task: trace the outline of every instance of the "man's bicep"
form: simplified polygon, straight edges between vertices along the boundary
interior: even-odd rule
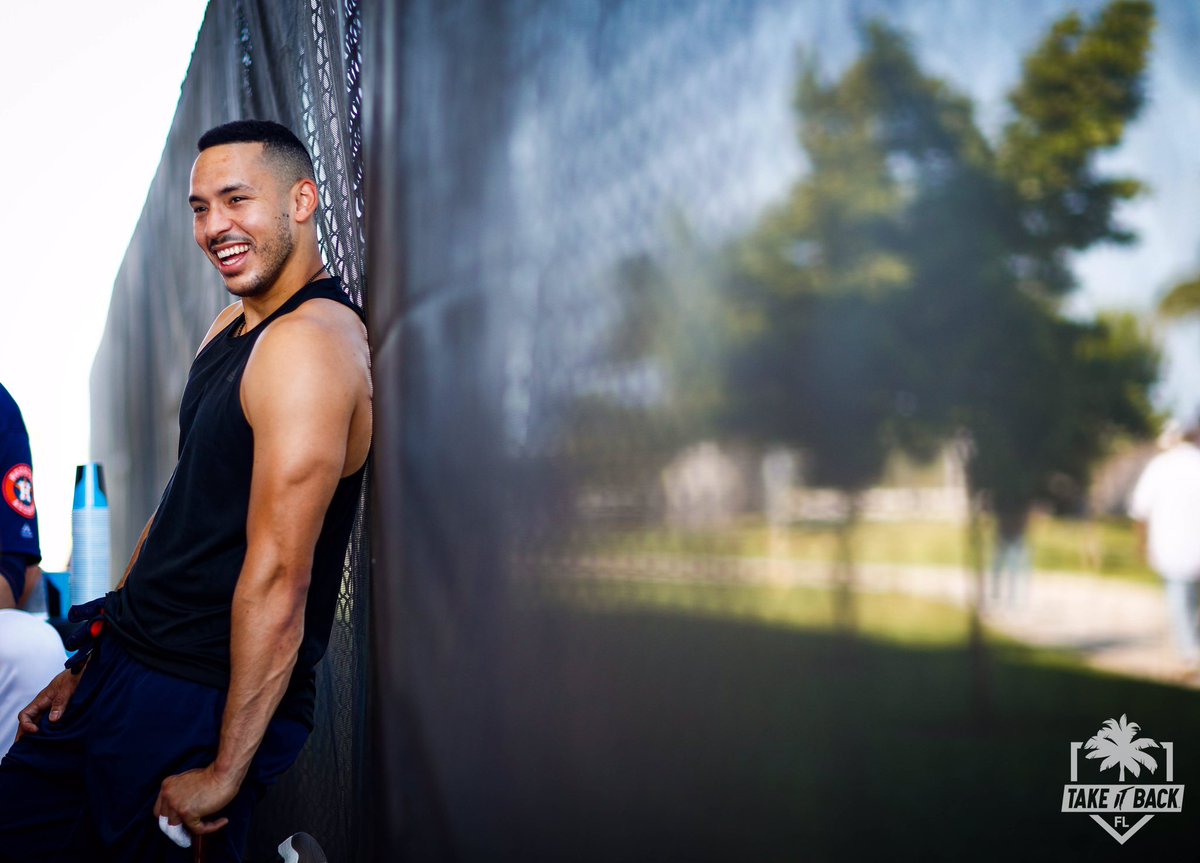
[[[17,608],[24,593],[26,576],[27,560],[25,555],[14,553],[0,553],[0,609],[7,608]]]
[[[292,328],[285,333],[295,338],[276,339],[255,355],[245,378],[245,410],[254,432],[254,461],[249,532],[266,531],[289,544],[314,542],[344,464],[352,401],[348,401],[319,344],[314,345],[303,328]]]
[[[344,458],[354,400],[348,389],[336,350],[320,327],[304,324],[270,333],[256,351],[244,379],[245,411],[255,436],[255,462],[261,452],[265,457],[286,467],[289,473],[307,474],[310,470],[334,462],[339,473]]]
[[[341,467],[344,461],[345,433],[337,434],[337,425],[325,420],[327,406],[315,404],[286,403],[293,410],[286,410],[282,398],[279,405],[260,413],[260,422],[254,429],[254,485],[287,494],[320,494],[327,488],[330,496],[340,476]]]

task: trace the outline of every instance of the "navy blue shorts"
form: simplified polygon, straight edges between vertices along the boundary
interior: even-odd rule
[[[215,757],[226,693],[154,670],[131,658],[113,637],[103,638],[63,716],[53,725],[43,716],[37,734],[22,736],[0,764],[0,863],[107,861],[115,863],[190,863],[193,852],[177,847],[161,833],[152,811],[162,782],[168,776],[210,764]],[[241,861],[252,811],[269,785],[296,760],[309,732],[299,721],[277,718],[271,722],[237,798],[221,813],[230,819],[225,829],[204,838],[206,861]]]

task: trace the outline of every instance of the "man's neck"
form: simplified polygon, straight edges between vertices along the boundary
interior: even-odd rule
[[[244,330],[250,330],[258,325],[304,287],[325,276],[325,270],[319,254],[293,258],[288,263],[268,290],[256,296],[242,298],[242,309],[245,316]]]

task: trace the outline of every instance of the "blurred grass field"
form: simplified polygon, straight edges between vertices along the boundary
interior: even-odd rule
[[[827,588],[729,583],[697,583],[607,579],[569,582],[557,586],[557,591],[575,605],[595,610],[660,612],[738,621],[772,627],[832,632],[836,617],[834,593]],[[861,636],[913,647],[940,647],[963,644],[968,637],[968,616],[964,609],[900,594],[863,594],[856,596],[856,631]]]
[[[745,521],[730,527],[697,530],[637,530],[611,535],[604,540],[605,551],[703,556],[779,557],[809,561],[832,561],[836,556],[837,526],[829,523],[805,523],[772,528],[757,520]],[[1156,581],[1156,576],[1140,559],[1132,523],[1126,519],[1071,519],[1038,514],[1030,518],[1029,543],[1034,570],[1087,573],[1146,582]],[[933,566],[962,566],[969,560],[966,526],[949,522],[909,521],[905,522],[864,522],[856,527],[854,541],[857,562]],[[985,561],[991,557],[992,529],[985,524]]]
[[[1184,859],[1193,819],[1164,815],[1123,848],[1084,815],[1064,814],[1059,808],[1071,741],[1085,740],[1106,719],[1126,713],[1161,739],[1179,741],[1175,781],[1191,783],[1200,772],[1200,749],[1191,730],[1200,692],[1104,674],[1084,667],[1069,654],[1032,648],[988,633],[988,720],[981,725],[972,704],[979,673],[967,645],[968,615],[960,608],[905,596],[861,594],[856,598],[858,626],[852,640],[834,630],[832,592],[816,587],[568,578],[554,583],[555,605],[570,623],[554,630],[562,637],[533,696],[512,702],[513,757],[559,791],[562,807],[516,827],[541,847],[557,847],[567,859],[607,861],[634,840],[664,859],[784,861],[901,860],[1056,861],[1069,860]],[[568,718],[549,731],[537,721],[548,714]],[[544,643],[531,636],[530,650],[544,656]],[[579,835],[590,836],[587,853],[579,853]],[[538,763],[547,747],[560,755]]]

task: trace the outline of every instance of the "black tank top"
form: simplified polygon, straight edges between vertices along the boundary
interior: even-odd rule
[[[246,527],[253,460],[253,433],[240,404],[240,384],[250,353],[267,324],[313,298],[331,299],[362,313],[342,292],[335,278],[306,285],[251,331],[235,338],[242,315],[209,341],[193,362],[180,406],[179,458],[136,563],[122,589],[109,594],[105,611],[113,632],[135,658],[156,669],[213,687],[229,687],[232,597],[247,549]],[[315,694],[314,669],[328,643],[349,536],[359,500],[364,468],[338,482],[315,548],[311,581],[307,598],[304,635],[294,673],[279,711],[311,724]]]

